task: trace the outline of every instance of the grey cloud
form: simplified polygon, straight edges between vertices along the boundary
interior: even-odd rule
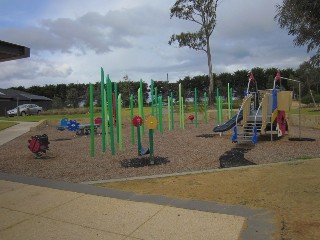
[[[155,17],[160,14],[156,10],[148,7],[149,8],[138,8],[127,10],[110,11],[104,15],[96,12],[91,12],[79,17],[75,19],[67,18],[49,19],[41,20],[38,26],[21,29],[8,29],[4,28],[0,29],[0,38],[4,39],[25,45],[30,46],[35,53],[42,51],[70,53],[75,50],[79,50],[84,53],[89,49],[95,51],[97,54],[111,51],[116,48],[131,48],[130,38],[138,38],[144,35],[148,35],[155,25],[148,20],[149,17]]]
[[[22,79],[27,80],[33,80],[36,78],[42,78],[46,79],[51,78],[66,78],[71,75],[73,71],[71,67],[67,64],[62,64],[43,60],[43,59],[36,60],[28,59],[22,59],[17,61],[11,61],[2,63],[0,67],[1,72],[0,77],[0,82],[8,82],[14,80],[18,80]]]

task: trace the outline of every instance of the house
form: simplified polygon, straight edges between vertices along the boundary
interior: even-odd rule
[[[0,116],[4,116],[6,115],[6,111],[14,108],[19,105],[30,103],[36,104],[40,106],[45,110],[51,108],[52,104],[52,100],[49,98],[42,96],[35,95],[21,91],[12,89],[1,89],[0,87]]]

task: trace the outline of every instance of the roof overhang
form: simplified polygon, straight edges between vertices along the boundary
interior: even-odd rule
[[[30,57],[30,48],[7,42],[0,40],[0,62],[8,61],[13,60]]]

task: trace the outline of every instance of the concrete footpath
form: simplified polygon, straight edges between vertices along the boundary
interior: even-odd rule
[[[144,195],[88,185],[30,177],[6,174],[0,172],[0,240],[21,239],[25,240],[30,239],[34,240],[41,239],[125,239],[129,240],[140,239],[215,239],[219,240],[254,239],[271,239],[275,229],[272,223],[273,215],[262,209],[251,209],[241,206],[233,206],[220,204],[212,202],[176,199],[162,196]],[[23,133],[20,123],[12,133]],[[4,135],[0,130],[0,140]],[[27,132],[30,126],[24,125]],[[11,132],[6,130],[6,134]],[[10,138],[6,137],[7,142]]]
[[[9,128],[3,129],[5,130],[0,131],[0,146],[12,140],[29,131],[30,129],[31,128],[36,126],[40,123],[36,122],[22,122],[12,121],[16,123],[18,123],[17,124]],[[5,122],[7,121],[0,120],[0,121]]]

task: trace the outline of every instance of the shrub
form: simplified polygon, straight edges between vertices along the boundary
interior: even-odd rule
[[[313,104],[313,100],[312,97],[310,93],[308,93],[308,94],[304,96],[301,98],[301,102],[304,104]],[[314,99],[317,105],[318,104],[320,103],[320,94],[313,94]]]

